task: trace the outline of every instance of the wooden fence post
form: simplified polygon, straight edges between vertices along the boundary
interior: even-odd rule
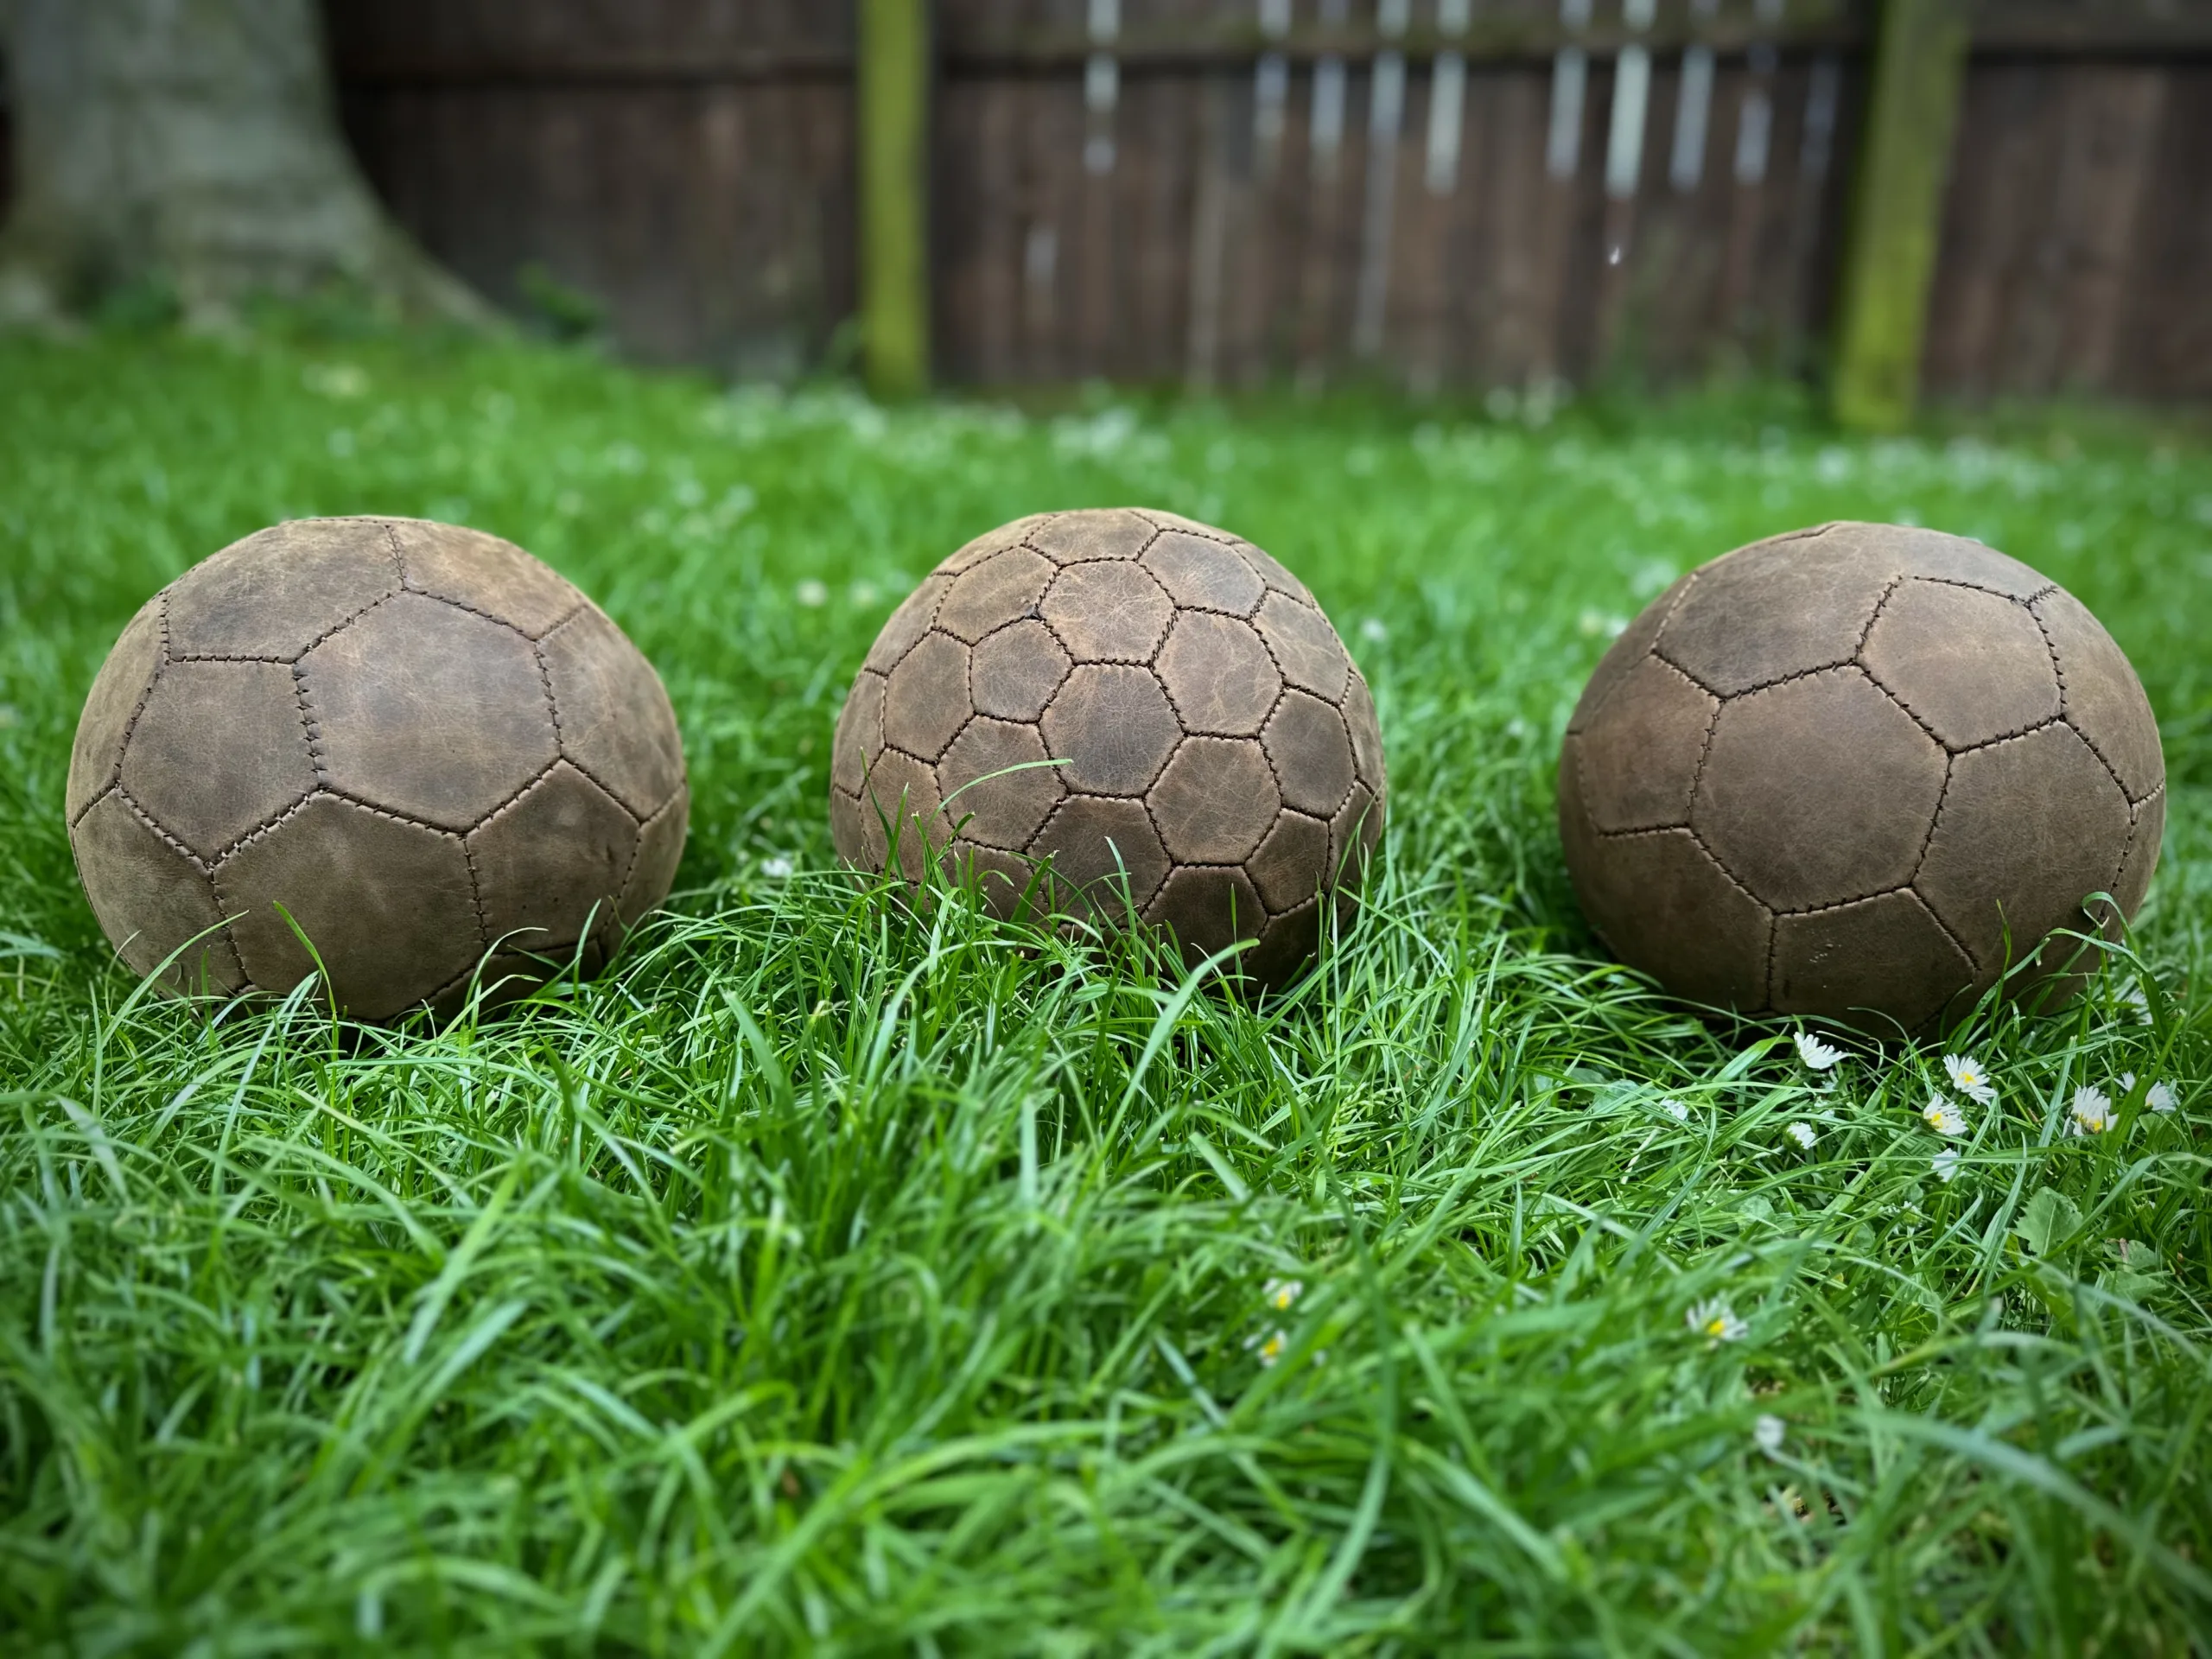
[[[928,0],[859,0],[856,106],[858,133],[858,252],[862,363],[868,387],[879,398],[903,398],[922,394],[929,380],[929,332],[927,173],[931,19]]]
[[[1883,0],[1866,127],[1856,181],[1842,285],[1842,308],[1833,396],[1834,414],[1843,425],[1864,430],[1896,430],[1908,423],[1913,412],[1944,196],[1963,83],[1967,29],[1962,0]]]

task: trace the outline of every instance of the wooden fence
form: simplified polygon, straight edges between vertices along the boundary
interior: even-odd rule
[[[1376,378],[1422,391],[1621,374],[1674,380],[1732,365],[1794,370],[1818,362],[1829,334],[1868,67],[1871,0],[937,0],[930,179],[931,340],[938,378],[982,385],[1094,376],[1225,385]],[[343,116],[374,182],[431,250],[503,302],[526,304],[531,270],[595,300],[632,353],[742,373],[791,373],[848,350],[856,291],[854,5],[816,0],[325,0]],[[1969,397],[2070,390],[2170,400],[2212,393],[2212,0],[1966,0],[1973,43],[1943,217],[1923,371],[1932,391]]]

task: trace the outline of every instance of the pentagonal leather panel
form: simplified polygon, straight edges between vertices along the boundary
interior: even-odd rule
[[[1239,867],[1185,866],[1173,869],[1143,912],[1147,921],[1173,931],[1186,963],[1194,965],[1240,939],[1254,938],[1266,920],[1266,912],[1246,872]],[[1235,972],[1234,963],[1224,964],[1224,971]]]
[[[1363,784],[1356,784],[1332,821],[1329,862],[1330,880],[1340,889],[1355,889],[1363,885],[1373,854],[1381,839],[1386,814],[1385,803]]]
[[[1669,588],[1645,607],[1614,640],[1589,678],[1569,719],[1567,732],[1579,733],[1621,681],[1649,656],[1663,624],[1694,581],[1698,574],[1693,571],[1677,579]]]
[[[2116,774],[2131,801],[2143,799],[2165,780],[2158,724],[2139,682],[2124,653],[2087,607],[2061,589],[2037,600],[2032,607],[2050,641],[2063,682],[2065,719]]]
[[[1041,617],[1076,662],[1147,662],[1160,645],[1174,609],[1166,594],[1140,564],[1126,562],[1100,562],[1075,565],[1058,575],[1043,597]]]
[[[2158,861],[2165,817],[2166,793],[2163,787],[2134,809],[2134,822],[2128,849],[2111,890],[2125,917],[2132,919],[2145,897]]]
[[[1237,959],[1237,965],[1249,978],[1262,988],[1281,988],[1292,984],[1310,963],[1319,948],[1322,910],[1318,899],[1311,899],[1291,911],[1271,917],[1261,931],[1257,944]]]
[[[201,857],[211,861],[236,840],[273,818],[315,787],[316,775],[290,665],[261,661],[185,661],[169,664],[149,695],[124,756],[120,779],[145,811]]]
[[[1282,681],[1264,644],[1250,625],[1230,617],[1206,612],[1185,611],[1177,615],[1154,666],[1183,726],[1187,732],[1226,735],[1255,735],[1261,728],[1282,691]]]
[[[1021,544],[1027,533],[1045,522],[1051,515],[1039,512],[999,526],[971,539],[939,564],[938,570],[956,575],[995,554]]]
[[[142,702],[160,666],[163,654],[161,609],[162,600],[159,595],[147,602],[125,626],[95,677],[76,729],[67,785],[66,810],[72,823],[114,779],[125,741]]]
[[[2059,715],[2061,701],[2058,677],[2041,628],[2023,604],[1978,588],[1909,579],[1890,593],[1868,635],[1859,659],[1872,677],[1950,748],[1962,748],[2021,732]]]
[[[1056,905],[1073,913],[1086,916],[1097,908],[1116,917],[1123,911],[1125,882],[1128,902],[1141,911],[1168,872],[1169,859],[1149,815],[1141,801],[1077,795],[1063,801],[1030,847],[1030,856],[1041,862],[1049,857]]]
[[[637,850],[617,909],[623,926],[631,927],[666,899],[675,880],[687,837],[690,798],[688,787],[680,785],[672,798],[640,826]]]
[[[1118,664],[1084,664],[1074,670],[1046,709],[1039,724],[1048,752],[1063,764],[1060,775],[1071,791],[1103,795],[1141,795],[1159,774],[1184,734],[1160,685],[1149,670]]]
[[[948,884],[964,890],[971,888],[990,912],[1004,920],[1032,914],[1042,896],[1034,866],[1023,855],[956,837],[944,854],[944,867]]]
[[[1370,789],[1380,795],[1387,783],[1385,759],[1375,702],[1366,681],[1355,667],[1350,677],[1341,709],[1353,747],[1357,776]]]
[[[493,941],[515,950],[539,951],[576,942],[589,925],[596,930],[612,930],[639,842],[639,823],[623,805],[570,765],[559,761],[542,778],[470,832],[467,840],[486,931]]]
[[[1831,526],[1827,531],[1793,533],[1748,546],[1704,566],[1659,631],[1657,652],[1712,691],[1725,696],[1815,669],[1851,661],[1882,596],[1904,569],[1899,550],[1883,538],[1860,536],[1856,526]]]
[[[484,948],[464,845],[459,836],[395,818],[333,796],[318,795],[231,854],[215,870],[216,887],[245,969],[257,987],[282,995],[314,971],[315,963],[276,906],[282,906],[316,949],[341,1012],[365,1021],[388,1019],[435,995],[468,969]]]
[[[1794,680],[1725,702],[1717,718],[1693,806],[1691,826],[1719,863],[1757,897],[1777,910],[1812,909],[1872,895],[1910,883],[1945,785],[1946,753],[1858,669],[1847,667]]]
[[[880,869],[889,855],[889,836],[896,835],[899,864],[909,880],[920,880],[931,849],[941,849],[950,837],[952,829],[940,810],[941,799],[933,767],[895,749],[887,749],[872,769],[860,804],[868,867]]]
[[[1355,780],[1355,760],[1349,734],[1338,709],[1302,691],[1286,692],[1266,724],[1261,738],[1285,801],[1293,807],[1321,817],[1332,815],[1343,802]]]
[[[1597,831],[1580,798],[1577,768],[1563,767],[1560,774],[1559,820],[1570,873],[1592,929],[1622,963],[1652,976],[1674,995],[1688,1001],[1754,1013],[1765,1006],[1771,913],[1715,863],[1689,830],[1664,830],[1605,838]]]
[[[2111,888],[2129,847],[2132,814],[2118,785],[2075,732],[2062,724],[1958,757],[1914,887],[1985,969],[2027,959],[2053,927],[2082,925],[2080,906],[2086,895]]]
[[[533,647],[512,628],[421,594],[401,594],[335,633],[304,657],[299,665],[311,732],[324,777],[334,789],[391,813],[464,831],[523,787],[561,753],[561,742]],[[588,771],[601,776],[596,761],[623,775],[622,761],[642,722],[624,720],[632,701],[607,682],[603,654],[587,646],[559,653],[574,709],[569,715]],[[549,656],[573,628],[573,622],[549,640]]]
[[[1778,1014],[1834,1014],[1876,1035],[1891,1037],[1916,1033],[1974,981],[1975,967],[1915,893],[1905,889],[1824,911],[1776,918],[1770,1004]]]
[[[1287,683],[1333,704],[1344,695],[1350,664],[1341,644],[1327,620],[1317,611],[1276,593],[1270,593],[1256,613],[1256,625]]]
[[[132,971],[143,976],[182,949],[163,978],[163,988],[187,995],[204,988],[219,994],[235,993],[245,982],[226,934],[214,931],[224,918],[206,870],[182,849],[140,817],[121,794],[111,791],[96,800],[70,830],[79,875],[103,932]]]
[[[643,819],[657,812],[684,784],[683,755],[675,714],[657,672],[620,629],[595,607],[588,606],[543,638],[538,648],[552,696],[561,753]],[[524,723],[523,698],[518,685],[511,709],[518,728]]]
[[[1902,526],[1882,526],[1886,539],[1899,549],[1905,567],[1915,575],[1967,585],[2024,602],[2053,585],[2047,579],[2027,565],[1976,541],[1930,530]]]
[[[1094,560],[1136,559],[1157,533],[1154,525],[1135,512],[1125,509],[1097,509],[1058,512],[1027,533],[1025,543],[1061,566]]]
[[[1255,571],[1270,592],[1281,594],[1303,606],[1313,607],[1316,604],[1310,592],[1300,580],[1276,558],[1252,543],[1238,539],[1233,547]]]
[[[969,723],[936,766],[938,781],[947,818],[957,832],[971,842],[1017,852],[1027,846],[1065,791],[1035,726],[979,716]]]
[[[1195,737],[1185,739],[1147,798],[1171,856],[1179,862],[1238,863],[1253,852],[1274,821],[1281,804],[1273,772],[1258,743],[1251,740]]]
[[[867,668],[887,676],[930,630],[934,616],[954,576],[941,570],[930,575],[897,607],[881,629],[866,659]]]
[[[1178,530],[1163,532],[1145,551],[1141,562],[1179,606],[1249,618],[1267,591],[1257,572],[1237,551],[1217,541]]]
[[[969,690],[976,712],[1006,720],[1034,721],[1071,670],[1071,660],[1043,622],[1033,619],[1020,620],[987,637],[970,653]]]
[[[295,658],[339,625],[401,588],[401,573],[386,521],[371,518],[323,518],[293,521],[256,532],[212,556],[182,576],[169,590],[168,622],[170,655]]]
[[[943,633],[932,632],[918,643],[891,672],[884,697],[883,734],[887,744],[930,762],[940,756],[973,712],[968,689],[969,654],[963,645]]]
[[[1694,785],[1719,702],[1673,666],[1648,655],[1618,681],[1613,692],[1587,720],[1579,734],[1570,735],[1562,763],[1578,765],[1586,800],[1598,828],[1608,832],[1685,825],[1689,821]]]
[[[535,639],[577,611],[585,601],[582,594],[546,564],[510,542],[474,529],[423,520],[388,520],[406,586],[506,623]]]
[[[1331,834],[1329,823],[1294,810],[1284,810],[1245,864],[1261,897],[1271,912],[1287,912],[1313,899],[1329,883]]]
[[[1016,618],[1032,613],[1054,574],[1051,563],[1023,547],[998,553],[961,573],[952,582],[938,610],[935,627],[971,645]]]
[[[864,669],[857,677],[841,713],[833,740],[831,772],[834,786],[856,797],[869,767],[884,747],[883,719],[886,677]]]

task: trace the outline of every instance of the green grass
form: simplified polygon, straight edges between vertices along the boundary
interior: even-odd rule
[[[842,393],[731,395],[548,352],[167,341],[0,347],[0,1647],[79,1654],[320,1651],[1543,1651],[2183,1652],[2212,1630],[2212,1223],[2204,1203],[2212,999],[2212,454],[2129,420],[2016,418],[1983,437],[1846,443],[1758,401],[1567,414],[1543,427],[1353,406],[874,409]],[[2126,963],[2061,1018],[1993,1014],[1959,1037],[1998,1077],[1948,1184],[1919,1119],[1937,1053],[1857,1049],[1832,1090],[1813,1088],[1779,1027],[1701,1025],[1592,952],[1566,887],[1549,800],[1565,714],[1611,630],[1682,568],[1773,531],[1840,516],[1912,519],[1985,537],[2074,588],[2133,655],[2163,720],[2174,788],[2166,859]],[[585,584],[662,667],[685,728],[696,803],[677,899],[606,977],[481,1024],[340,1031],[308,1000],[201,1017],[143,995],[105,952],[74,880],[60,806],[76,709],[118,626],[153,588],[233,537],[283,516],[373,511],[460,518],[518,539]],[[899,594],[967,536],[1028,510],[1147,502],[1233,525],[1301,570],[1376,684],[1394,789],[1385,868],[1357,923],[1298,995],[1255,1009],[1127,948],[1090,954],[942,904],[917,917],[831,874],[823,810],[830,727],[850,674]],[[2098,1138],[2060,1133],[2073,1088],[2132,1071],[2181,1098]],[[1743,1318],[1741,1340],[1703,1341],[1685,1313],[1717,1297]]]

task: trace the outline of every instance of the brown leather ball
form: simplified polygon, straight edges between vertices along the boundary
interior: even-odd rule
[[[1732,552],[1681,578],[1630,624],[1598,666],[1570,721],[1559,769],[1559,816],[1569,868],[1591,925],[1618,957],[1687,1000],[1745,1011],[1831,1016],[1880,1034],[1921,1030],[2044,948],[2054,928],[2114,928],[2140,906],[2157,861],[2164,821],[2164,778],[2158,726],[2126,657],[2081,602],[2027,566],[1977,542],[1922,529],[1844,522],[1776,537]],[[2079,943],[2053,938],[2022,980],[2048,1006],[2077,988]],[[2118,901],[2092,918],[2083,901],[2100,892]]]
[[[255,533],[213,555],[153,597],[126,627],[94,682],[78,729],[67,785],[67,817],[79,874],[101,926],[129,966],[144,975],[200,934],[164,975],[171,991],[284,994],[315,970],[305,933],[343,1010],[367,1020],[457,997],[488,950],[484,981],[541,982],[548,970],[522,952],[597,967],[626,927],[666,897],[684,841],[689,795],[674,714],[652,667],[613,624],[571,584],[515,545],[480,531],[413,519],[347,518],[292,521]]]
[[[1382,749],[1370,690],[1309,592],[1259,548],[1222,531],[1149,508],[1036,514],[974,539],[939,565],[889,619],[855,680],[836,729],[830,804],[833,839],[846,861],[869,872],[886,868],[894,830],[902,870],[918,880],[929,847],[1003,915],[1025,907],[1114,926],[1132,914],[1172,931],[1193,961],[1243,938],[1242,970],[1263,985],[1290,980],[1317,949],[1322,905],[1355,892],[1382,830],[1385,791]]]

